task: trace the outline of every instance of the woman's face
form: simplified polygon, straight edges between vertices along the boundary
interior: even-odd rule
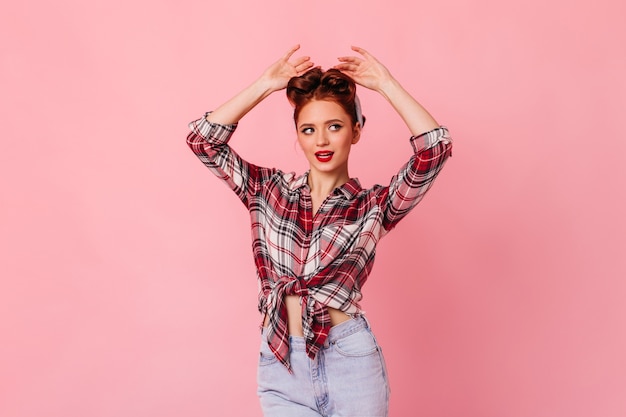
[[[320,100],[310,102],[301,108],[297,123],[297,133],[298,141],[310,165],[312,171],[318,171],[326,174],[347,175],[348,167],[348,157],[352,144],[358,142],[360,135],[360,125],[353,126],[351,118],[340,105],[332,101]]]

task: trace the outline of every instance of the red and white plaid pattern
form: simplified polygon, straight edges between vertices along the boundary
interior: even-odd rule
[[[330,328],[330,320],[327,307],[332,307],[352,315],[360,312],[361,289],[373,266],[376,244],[389,231],[422,199],[451,153],[452,142],[446,127],[441,127],[410,139],[414,152],[409,160],[391,180],[388,186],[377,185],[367,190],[362,189],[357,179],[351,179],[328,196],[314,216],[307,179],[308,172],[300,176],[274,169],[260,167],[245,161],[227,144],[237,125],[223,125],[207,122],[206,116],[191,123],[187,143],[200,160],[232,189],[249,210],[251,219],[254,261],[256,265],[259,285],[259,312],[269,315],[268,336],[269,347],[289,370],[289,337],[287,325],[287,311],[284,301],[284,295],[297,295],[301,297],[303,330],[309,357],[314,358],[325,342]]]

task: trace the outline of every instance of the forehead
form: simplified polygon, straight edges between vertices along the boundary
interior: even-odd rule
[[[343,108],[337,102],[326,100],[315,100],[309,102],[301,108],[298,119],[300,123],[321,121],[322,122],[333,119],[349,119],[349,116]]]

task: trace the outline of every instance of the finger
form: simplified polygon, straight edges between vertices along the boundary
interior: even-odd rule
[[[310,58],[309,56],[305,56],[297,59],[293,62],[293,65],[297,67],[310,60]]]
[[[286,53],[283,57],[283,59],[287,60],[300,48],[300,44],[296,44],[286,52]]]
[[[338,57],[337,59],[342,62],[347,63],[359,64],[360,63],[364,61],[361,58],[349,56],[344,56],[346,57]]]
[[[352,45],[351,49],[356,52],[357,52],[366,57],[368,57],[372,55],[364,49],[359,46],[356,46]]]
[[[346,72],[354,72],[358,69],[358,65],[356,65],[348,63],[344,63],[342,64],[338,64],[333,67],[336,69]]]
[[[309,61],[304,63],[303,63],[295,67],[296,72],[300,75],[300,74],[305,72],[309,70],[314,64],[315,63]]]

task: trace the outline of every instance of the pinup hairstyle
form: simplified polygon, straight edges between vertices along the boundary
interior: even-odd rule
[[[360,108],[356,94],[356,85],[353,79],[336,69],[330,69],[324,72],[320,68],[316,67],[297,77],[294,77],[289,80],[286,92],[288,100],[294,107],[294,122],[297,122],[301,109],[311,101],[320,100],[333,101],[343,108],[345,112],[349,115],[354,126],[359,120],[359,115],[362,119],[361,128],[366,118],[360,114]]]

